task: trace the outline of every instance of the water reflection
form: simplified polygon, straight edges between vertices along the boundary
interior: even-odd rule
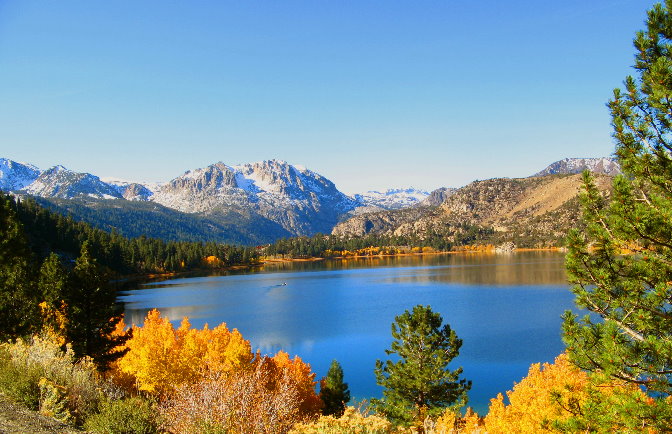
[[[395,316],[417,304],[429,304],[443,316],[464,342],[457,364],[464,366],[465,376],[475,383],[470,395],[471,405],[484,412],[489,399],[508,389],[525,375],[531,363],[552,360],[563,349],[559,333],[561,312],[572,307],[572,295],[565,282],[562,255],[552,252],[528,252],[507,255],[460,254],[272,264],[257,272],[237,272],[222,276],[209,276],[179,279],[143,285],[143,289],[127,291],[121,296],[129,321],[139,325],[149,309],[158,308],[176,324],[187,314],[195,327],[226,322],[230,328],[237,328],[261,353],[274,353],[281,349],[300,356],[310,364],[319,377],[325,375],[331,361],[334,357],[342,364],[353,395],[360,398],[380,395],[373,373],[375,360],[387,358],[384,351],[391,344],[390,326]]]
[[[565,284],[564,256],[558,252],[548,251],[532,251],[508,254],[482,253],[463,253],[390,257],[377,257],[328,260],[313,262],[285,262],[268,264],[264,268],[264,272],[279,272],[364,269],[374,267],[410,268],[416,281],[429,280],[475,284],[502,285],[524,284],[547,285]],[[450,270],[441,269],[437,267],[450,268]]]

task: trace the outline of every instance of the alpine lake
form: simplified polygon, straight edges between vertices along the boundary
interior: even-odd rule
[[[506,254],[464,253],[297,262],[270,263],[257,270],[230,272],[223,275],[180,278],[148,283],[121,292],[120,301],[124,303],[127,323],[141,325],[149,309],[157,308],[177,326],[186,315],[194,328],[200,328],[206,323],[213,327],[224,321],[230,329],[237,328],[253,347],[270,356],[281,349],[309,363],[319,379],[325,375],[333,358],[342,365],[346,381],[355,400],[382,396],[382,390],[375,382],[374,367],[377,359],[386,360],[392,339],[391,326],[396,316],[418,304],[431,305],[456,332],[463,341],[459,356],[450,363],[449,368],[464,367],[462,377],[472,381],[468,404],[482,415],[486,413],[490,399],[510,389],[525,376],[533,363],[550,362],[563,351],[560,328],[562,313],[566,310],[576,310],[564,270],[564,255],[547,250]]]

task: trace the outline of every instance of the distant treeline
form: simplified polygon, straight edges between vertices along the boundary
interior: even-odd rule
[[[30,248],[38,261],[48,256],[50,252],[55,252],[62,256],[74,259],[78,256],[83,242],[88,241],[91,254],[99,263],[117,274],[140,274],[184,271],[202,268],[223,267],[254,262],[257,257],[254,247],[244,247],[212,242],[191,242],[169,241],[144,237],[128,238],[120,235],[114,231],[110,233],[43,208],[31,199],[21,201],[9,196],[2,195],[2,200],[14,209],[24,231]]]
[[[428,248],[439,251],[449,251],[455,247],[468,245],[488,239],[494,231],[490,228],[485,228],[473,225],[464,224],[457,227],[446,228],[445,231],[435,230],[421,237],[416,235],[386,235],[372,234],[356,237],[346,237],[331,235],[317,234],[311,237],[301,237],[283,238],[270,245],[263,250],[263,254],[267,256],[285,255],[291,257],[324,257],[347,256],[353,254],[364,255],[393,254],[404,253]]]

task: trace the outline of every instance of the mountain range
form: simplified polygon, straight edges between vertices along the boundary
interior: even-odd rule
[[[108,230],[114,229],[127,236],[144,235],[169,239],[207,240],[248,244],[266,243],[283,237],[333,233],[354,235],[363,231],[351,229],[364,220],[364,233],[391,230],[390,221],[408,225],[410,217],[416,226],[454,197],[458,197],[475,182],[461,189],[443,188],[428,192],[412,188],[365,192],[349,196],[339,191],[333,182],[313,171],[278,160],[274,160],[231,166],[221,162],[189,171],[165,183],[148,184],[100,178],[90,173],[78,173],[58,165],[42,171],[33,165],[0,158],[0,190],[34,198],[44,206]],[[577,173],[585,169],[610,175],[618,172],[618,166],[612,159],[566,159],[552,164],[529,179],[550,175]]]
[[[364,193],[349,196],[339,191],[330,180],[308,169],[277,160],[271,160],[234,166],[230,166],[221,162],[189,171],[165,183],[147,184],[109,179],[104,180],[92,174],[75,172],[59,165],[42,171],[33,165],[2,158],[0,162],[0,190],[33,197],[42,205],[105,229],[115,229],[128,236],[148,235],[173,239],[201,239],[251,244],[268,242],[283,237],[330,233],[336,223],[345,216],[363,208],[369,211],[395,209],[420,203],[430,194],[413,188]]]

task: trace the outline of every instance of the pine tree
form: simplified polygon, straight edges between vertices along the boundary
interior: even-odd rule
[[[116,292],[109,284],[110,277],[89,253],[89,241],[85,241],[82,246],[81,253],[75,264],[72,281],[66,301],[69,326],[67,332],[68,341],[72,343],[73,349],[78,356],[90,356],[103,369],[113,360],[124,354],[111,351],[125,341],[125,337],[113,336],[113,332],[122,318],[120,305],[116,304]]]
[[[333,415],[337,417],[342,416],[345,410],[345,406],[349,401],[351,396],[349,391],[348,384],[343,382],[344,375],[341,365],[335,360],[333,360],[328,371],[326,376],[320,382],[320,397],[324,404],[322,411],[323,415]]]
[[[614,179],[612,197],[604,197],[598,190],[592,177],[584,173],[583,209],[584,231],[571,233],[568,240],[567,269],[578,306],[597,314],[580,319],[568,312],[564,315],[563,334],[572,361],[581,368],[605,376],[639,385],[655,400],[672,395],[672,84],[672,1],[668,0],[664,6],[658,4],[649,11],[646,30],[639,32],[633,42],[637,50],[635,66],[637,77],[626,77],[624,91],[616,89],[609,105],[616,144],[616,154],[624,174]]]
[[[459,408],[466,404],[468,391],[472,382],[458,378],[462,372],[462,367],[452,371],[448,369],[448,364],[458,355],[462,342],[448,324],[442,325],[443,320],[440,314],[433,312],[430,306],[416,305],[411,312],[407,311],[396,317],[392,327],[393,342],[390,350],[385,350],[388,355],[397,354],[397,360],[377,361],[375,371],[377,383],[385,388],[383,392],[384,399],[372,401],[379,411],[397,423],[407,424],[413,421],[421,421],[426,415],[437,416],[447,407]]]
[[[42,301],[46,301],[50,305],[55,306],[66,297],[66,293],[68,285],[68,272],[63,266],[58,255],[52,252],[44,261],[40,269],[38,284],[38,290]]]

